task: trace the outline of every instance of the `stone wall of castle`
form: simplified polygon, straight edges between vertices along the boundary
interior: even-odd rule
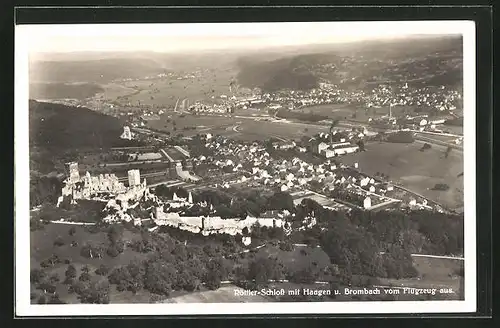
[[[263,218],[258,218],[248,217],[244,220],[238,219],[223,219],[220,217],[189,217],[181,216],[177,213],[165,213],[161,207],[156,207],[154,215],[154,223],[160,226],[169,226],[197,233],[201,233],[205,235],[220,233],[224,233],[232,235],[241,234],[244,229],[246,228],[250,231],[253,225],[257,223],[268,228],[277,227],[281,228],[285,225],[283,219]]]

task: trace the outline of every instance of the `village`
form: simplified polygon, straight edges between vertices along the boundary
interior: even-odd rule
[[[298,206],[306,199],[311,199],[326,208],[348,212],[352,209],[371,211],[394,208],[422,209],[443,211],[442,207],[424,198],[401,189],[380,177],[372,177],[363,173],[357,162],[352,166],[343,165],[336,159],[344,154],[363,151],[360,147],[365,136],[362,132],[352,130],[347,133],[343,131],[334,131],[330,134],[322,133],[305,141],[263,143],[238,141],[207,133],[187,140],[184,148],[178,147],[185,158],[174,162],[177,172],[185,172],[181,165],[188,163],[196,175],[188,173],[177,175],[179,182],[166,181],[163,187],[178,188],[172,194],[171,198],[155,195],[155,191],[162,183],[148,184],[138,169],[128,169],[126,182],[112,173],[93,176],[87,171],[81,178],[78,163],[67,163],[67,178],[56,206],[64,202],[75,204],[81,200],[105,203],[102,213],[102,222],[109,223],[131,222],[138,227],[147,222],[151,232],[163,225],[203,235],[217,234],[244,235],[243,231],[251,231],[255,225],[272,228],[280,228],[290,233],[294,214],[287,209],[257,214],[248,209],[243,216],[219,213],[223,210],[205,199],[201,200],[196,194],[205,192],[224,193],[234,198],[240,190],[257,190],[262,194],[285,193],[292,196],[294,206]],[[188,148],[194,144],[201,144],[206,155],[190,152]],[[304,229],[315,224],[315,218],[309,217],[296,229]],[[132,135],[129,128],[125,126],[122,138],[131,139]],[[244,244],[251,244],[250,236],[242,239]],[[173,161],[164,149],[160,150]],[[182,187],[193,186],[184,191]],[[307,162],[311,158],[315,163]]]

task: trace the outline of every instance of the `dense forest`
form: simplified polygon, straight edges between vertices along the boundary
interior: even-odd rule
[[[61,183],[58,178],[43,176],[50,172],[55,171],[66,161],[76,158],[81,150],[98,150],[113,147],[139,145],[137,141],[124,140],[119,138],[123,130],[122,122],[117,118],[99,113],[86,108],[68,106],[60,104],[47,103],[30,100],[29,107],[29,118],[30,166],[30,187],[32,205],[36,205],[57,200],[57,193],[60,192]]]
[[[265,91],[275,91],[283,89],[309,90],[318,86],[319,79],[306,68],[300,57],[296,58],[293,57],[280,59],[268,62],[256,62],[248,60],[240,60],[238,63],[240,70],[237,76],[238,82],[242,85],[248,87],[258,87]]]
[[[82,148],[105,148],[114,146],[123,130],[123,124],[116,118],[99,113],[86,108],[79,108],[58,104],[46,103],[34,101],[30,101],[29,111],[30,133],[30,146],[38,146],[57,151]]]

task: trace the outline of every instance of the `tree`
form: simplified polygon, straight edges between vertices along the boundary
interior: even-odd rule
[[[46,304],[47,302],[46,297],[43,295],[41,295],[38,300],[38,304]]]
[[[432,148],[431,144],[427,143],[423,143],[425,144],[421,147],[420,151],[422,151],[422,152],[428,149],[431,149]]]
[[[109,269],[106,265],[102,264],[101,264],[99,268],[95,270],[95,273],[102,276],[106,276],[109,272]]]
[[[149,291],[153,293],[161,295],[168,296],[172,290],[172,285],[177,281],[177,277],[178,273],[175,267],[172,263],[161,261],[149,261],[146,265],[146,269],[144,279],[144,287]]]
[[[204,281],[207,287],[214,290],[220,287],[221,281],[227,279],[228,269],[222,257],[219,257],[214,259],[210,259],[207,264],[207,271],[204,278]]]
[[[53,294],[47,303],[48,304],[64,304],[66,303],[61,300],[60,300],[59,296],[56,292],[55,294]]]
[[[90,284],[81,286],[77,293],[79,294],[80,300],[82,303],[99,304],[109,304],[109,283],[105,281],[100,281],[96,282]]]
[[[76,269],[73,265],[69,265],[66,271],[65,272],[65,276],[68,278],[75,278],[77,274]]]
[[[112,245],[122,241],[123,235],[123,230],[124,232],[123,226],[119,225],[111,225],[108,232],[108,236],[109,240]]]
[[[304,283],[311,284],[315,282],[318,278],[319,277],[319,273],[317,269],[311,266],[308,266],[308,267],[298,270],[291,274],[290,281],[297,283]]]
[[[124,247],[123,242],[118,242],[118,243],[110,245],[108,248],[106,252],[109,256],[114,257],[116,257],[124,251]]]
[[[104,254],[104,250],[100,245],[86,244],[82,246],[80,254],[84,257],[87,258],[101,258]]]
[[[59,247],[65,245],[65,243],[62,237],[60,236],[59,236],[55,239],[54,244],[54,246]]]
[[[48,282],[44,282],[40,284],[39,283],[38,289],[42,290],[46,293],[55,293],[56,289],[56,286],[53,284]]]
[[[435,186],[431,189],[433,190],[446,191],[450,189],[449,185],[448,184],[438,183],[439,184],[435,184]]]
[[[284,272],[284,268],[283,263],[279,262],[277,258],[258,258],[250,263],[249,268],[248,275],[248,279],[255,280],[256,286],[266,286],[270,280],[278,280],[282,279]]]
[[[80,274],[79,281],[83,282],[90,281],[91,277],[89,273],[85,272],[83,272]]]
[[[293,198],[289,193],[283,192],[277,192],[271,196],[268,200],[267,207],[267,209],[272,210],[286,210],[293,211],[294,207]]]
[[[54,273],[50,276],[49,281],[50,283],[54,284],[60,281],[60,278],[58,274],[56,273]]]
[[[30,281],[33,283],[41,283],[47,276],[46,272],[43,270],[35,268],[36,269],[32,269],[30,273]]]
[[[358,146],[360,151],[366,151],[364,142],[363,140],[359,140],[357,143]]]
[[[294,245],[289,241],[288,240],[280,242],[279,246],[280,250],[285,251],[293,251],[294,249]]]

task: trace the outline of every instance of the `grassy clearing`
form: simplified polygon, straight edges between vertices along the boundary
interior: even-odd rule
[[[58,274],[62,282],[65,276],[65,272],[68,266],[64,261],[68,259],[73,266],[77,269],[77,277],[81,272],[81,268],[86,265],[89,266],[92,279],[104,279],[93,272],[103,264],[110,268],[128,264],[132,261],[144,259],[147,254],[141,254],[126,248],[123,253],[114,258],[105,255],[102,259],[96,258],[86,258],[80,255],[81,248],[85,243],[100,244],[105,248],[109,245],[108,235],[104,232],[90,233],[82,226],[59,224],[47,224],[44,230],[32,231],[30,235],[30,269],[39,268],[41,262],[48,258],[53,254],[57,255],[64,262],[51,267],[44,269],[50,275],[54,273]],[[146,290],[139,294],[148,294],[142,298],[129,292],[120,292],[116,291],[116,286],[113,285],[110,294],[110,302],[134,303],[141,302],[146,298],[148,304],[150,295]],[[68,293],[68,288],[60,282],[57,286],[57,292],[60,296],[61,300],[67,303],[80,303],[77,299],[76,295]],[[125,230],[123,237],[125,243],[140,238],[139,234]],[[64,246],[55,246],[54,242],[56,238],[64,240]],[[69,235],[69,230],[74,227],[75,231],[73,236]],[[76,242],[78,246],[71,246],[72,242]]]
[[[104,95],[110,101],[116,101],[123,104],[127,103],[136,104],[138,103],[157,106],[174,107],[178,98],[182,99],[188,98],[191,103],[198,101],[214,101],[211,97],[229,93],[228,87],[232,72],[226,71],[220,71],[215,75],[209,75],[198,78],[192,78],[179,80],[168,78],[162,78],[147,80],[130,81],[117,83],[111,83],[103,86],[105,90]],[[123,98],[117,99],[121,96]]]
[[[277,247],[269,245],[260,249],[255,254],[255,258],[266,257],[277,257],[285,266],[289,270],[300,270],[309,267],[315,263],[320,268],[324,268],[330,264],[330,260],[328,256],[321,248],[299,247],[295,247],[293,251],[282,251]]]

